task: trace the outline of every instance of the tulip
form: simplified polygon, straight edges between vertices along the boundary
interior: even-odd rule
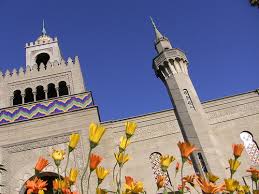
[[[71,134],[70,137],[69,148],[69,152],[73,151],[77,145],[79,141],[80,137],[80,135],[78,134]]]
[[[245,185],[239,185],[236,190],[238,194],[245,194],[250,192],[249,186]]]
[[[105,128],[103,126],[95,124],[96,123],[91,123],[89,127],[89,139],[91,148],[93,148],[97,146],[105,131]]]
[[[197,184],[200,186],[201,190],[205,193],[217,193],[223,191],[224,189],[225,184],[224,183],[219,185],[217,185],[214,183],[206,181],[207,180],[201,177],[198,177],[196,180]]]
[[[158,190],[163,187],[164,187],[165,183],[165,177],[160,175],[157,177],[157,181],[156,179],[157,188]]]
[[[44,190],[40,190],[39,189],[38,194],[44,194]]]
[[[239,182],[231,178],[227,178],[229,179],[225,179],[226,190],[230,192],[234,192],[237,188],[239,186]]]
[[[213,183],[215,183],[219,178],[219,177],[215,175],[210,172],[209,171],[206,175],[209,181]]]
[[[125,126],[126,130],[125,128],[126,135],[128,139],[132,137],[132,135],[134,135],[137,125],[135,122],[127,122],[126,121]]]
[[[52,155],[52,159],[53,158],[56,165],[57,166],[59,166],[61,161],[64,159],[65,151],[60,149],[59,150],[55,150],[54,148]]]
[[[74,184],[76,181],[78,173],[78,170],[74,168],[71,168],[69,178],[69,182],[72,184]]]
[[[123,136],[123,137],[120,138],[120,143],[119,148],[120,152],[126,151],[125,150],[130,143],[130,140]]]
[[[104,179],[109,173],[110,172],[106,169],[100,166],[96,168],[96,173],[98,180],[98,185],[101,184],[101,183]]]
[[[142,193],[144,192],[143,183],[139,181],[138,182],[134,182],[133,178],[128,176],[125,177],[126,182],[125,187],[125,193],[133,194],[137,194]]]
[[[235,158],[236,159],[241,156],[242,152],[243,152],[244,146],[243,144],[234,144],[232,145],[233,153],[233,154]]]
[[[121,167],[129,160],[129,158],[128,154],[121,153],[118,153],[114,154],[118,164],[119,164],[120,168]]]
[[[255,169],[257,168],[249,167],[251,168],[246,171],[251,173],[251,175],[252,181],[256,182],[256,184],[259,179],[259,170]]]
[[[26,186],[27,192],[28,194],[33,193],[37,193],[41,190],[47,190],[47,181],[44,181],[40,179],[37,177],[33,178],[35,179],[29,180],[25,183],[25,188]]]
[[[41,172],[48,164],[48,160],[44,159],[46,158],[40,157],[37,162],[35,166],[35,174],[37,174]]]
[[[189,183],[193,188],[194,186],[194,180],[198,179],[197,178],[197,175],[190,175],[183,177],[183,182],[186,183],[186,182]]]
[[[173,156],[165,155],[166,156],[161,156],[160,159],[160,164],[163,171],[167,171],[167,170],[170,165],[175,159]]]
[[[186,161],[192,152],[197,150],[197,148],[193,145],[187,142],[180,142],[179,140],[178,144],[177,144],[180,150],[183,161],[184,162]]]
[[[240,166],[241,162],[240,162],[237,160],[230,159],[229,162],[231,174],[231,178],[232,176],[236,171],[239,166]]]
[[[93,171],[94,171],[102,160],[102,156],[101,158],[100,156],[95,154],[91,154],[90,159],[90,164],[89,165],[91,173]]]
[[[100,188],[96,188],[96,194],[106,194],[109,193],[105,190]]]
[[[53,180],[52,184],[53,182],[52,186],[53,184],[53,188],[56,192],[59,188],[61,188],[60,184],[61,185],[59,180],[58,179],[54,179],[56,180]]]

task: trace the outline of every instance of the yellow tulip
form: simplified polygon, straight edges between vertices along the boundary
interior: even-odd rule
[[[103,126],[95,124],[96,123],[91,123],[89,127],[89,139],[91,146],[91,148],[93,148],[97,146],[105,131],[105,128]]]
[[[70,137],[69,147],[69,151],[70,153],[73,149],[74,150],[78,143],[80,138],[80,135],[78,134],[71,134]]]
[[[144,186],[142,182],[138,181],[134,181],[132,177],[127,176],[126,175],[125,180],[126,178],[125,183],[126,181],[125,186],[125,192],[123,193],[130,194],[137,194],[142,193],[144,192],[144,188],[143,188]]]
[[[170,165],[175,159],[173,156],[165,155],[166,156],[161,156],[160,159],[160,164],[163,171],[166,171]]]
[[[250,193],[250,189],[249,186],[245,185],[243,185],[243,188],[246,194],[249,193]]]
[[[230,159],[229,162],[231,172],[232,176],[236,171],[239,166],[240,166],[241,162],[240,162],[237,160]]]
[[[119,148],[120,152],[121,152],[125,151],[126,147],[130,144],[130,140],[123,136],[123,137],[120,138],[120,143]]]
[[[109,173],[110,172],[106,169],[100,166],[96,168],[96,174],[98,178],[98,185],[101,184],[101,183],[104,179]]]
[[[96,188],[96,194],[106,194],[109,193],[105,190],[100,188]]]
[[[135,132],[135,128],[136,130],[137,124],[134,122],[126,122],[125,125],[126,130],[125,128],[125,130],[127,138],[130,138]]]
[[[209,171],[206,175],[209,181],[213,183],[215,183],[219,178],[219,177],[215,175],[210,172]]]
[[[53,151],[52,155],[51,155],[54,160],[56,165],[59,166],[62,159],[63,160],[64,159],[65,151],[60,149],[58,150],[53,149]]]
[[[124,165],[129,159],[129,158],[128,154],[121,153],[118,153],[114,154],[118,164],[119,164],[120,167]]]
[[[44,190],[40,190],[39,189],[38,194],[44,194]]]
[[[239,182],[233,179],[229,178],[227,179],[225,179],[226,190],[230,192],[234,192],[237,188],[239,186]]]
[[[71,168],[69,177],[69,181],[73,184],[75,183],[78,175],[78,170],[74,168]]]
[[[243,185],[239,185],[236,190],[238,194],[245,194],[250,192],[249,187],[250,186]]]

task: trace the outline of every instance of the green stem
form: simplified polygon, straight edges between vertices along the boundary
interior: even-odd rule
[[[65,169],[65,176],[66,178],[66,174],[69,161],[70,153],[70,151],[68,151],[68,155],[66,164]]]
[[[58,184],[60,185],[61,178],[59,168],[59,166],[57,166],[58,175],[59,179],[59,183]],[[60,188],[58,186],[58,194],[60,194]]]
[[[120,167],[119,172],[119,189],[121,192],[121,171],[122,167]]]
[[[87,182],[87,194],[89,193],[89,189],[90,177],[92,172],[90,171]],[[98,186],[99,186],[99,185],[98,184]]]
[[[182,193],[184,193],[184,187],[183,174],[183,170],[184,164],[185,162],[183,158],[182,159],[181,171],[181,175],[182,189]]]
[[[91,151],[92,153],[92,148],[90,148],[89,151],[88,156],[87,163],[84,169],[81,179],[81,194],[84,194],[83,187],[83,180],[87,171],[89,163],[90,157]]]
[[[115,170],[118,163],[117,164],[117,160],[116,163],[113,168],[113,182],[114,180],[115,176],[114,178],[115,174]]]

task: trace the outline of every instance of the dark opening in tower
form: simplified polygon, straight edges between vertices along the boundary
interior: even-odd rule
[[[57,92],[54,84],[53,83],[49,83],[51,84],[48,84],[48,93],[47,94],[48,98],[58,97],[57,96]]]
[[[45,94],[44,87],[42,86],[37,86],[36,89],[36,101],[43,100],[45,99]]]
[[[35,101],[34,100],[34,96],[31,88],[27,88],[25,89],[25,93],[24,102],[26,103]]]
[[[43,63],[44,65],[45,70],[46,68],[46,66],[50,58],[50,56],[46,53],[42,53],[36,56],[36,62],[38,67],[38,71],[40,68],[40,64]]]
[[[19,90],[15,90],[13,94],[14,95],[13,100],[13,105],[23,104],[22,103],[22,98],[21,91]]]
[[[59,96],[62,96],[70,94],[69,93],[67,85],[65,81],[61,81],[60,83],[59,81]]]

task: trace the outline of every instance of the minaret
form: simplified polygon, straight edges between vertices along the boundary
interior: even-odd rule
[[[173,48],[169,40],[159,32],[154,22],[151,18],[155,33],[156,37],[155,42],[155,48],[158,54],[153,60],[153,68],[156,74],[162,81],[166,87],[172,103],[175,108],[176,115],[179,123],[184,140],[191,143],[195,145],[199,150],[193,153],[191,157],[193,164],[195,172],[203,176],[207,172],[211,170],[208,164],[208,158],[212,156],[213,148],[210,142],[208,132],[210,127],[207,120],[206,115],[190,78],[188,74],[188,61],[186,57],[184,52],[177,48]]]

